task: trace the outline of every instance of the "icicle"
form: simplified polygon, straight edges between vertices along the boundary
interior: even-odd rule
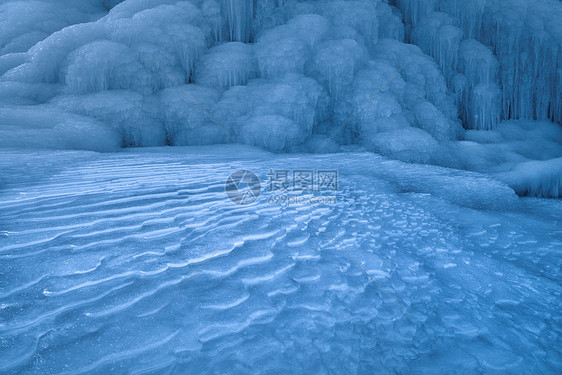
[[[401,18],[394,14],[392,10],[397,11],[397,9],[388,5],[387,3],[382,2],[377,5],[377,17],[379,21],[379,31],[378,29],[379,38],[388,38],[395,39],[400,41],[404,41],[404,26]]]
[[[211,48],[206,55],[201,58],[195,68],[195,83],[210,87],[217,88],[220,90],[224,90],[232,86],[245,84],[251,79],[257,76],[257,64],[252,45],[245,44],[238,42],[229,42]]]
[[[459,68],[466,76],[469,87],[471,88],[480,83],[492,83],[496,80],[499,64],[491,50],[479,42],[473,39],[463,40],[460,47]]]
[[[499,88],[496,84],[479,84],[474,88],[470,94],[470,106],[468,122],[469,129],[490,130],[496,127],[499,122],[501,109],[500,104],[500,98],[501,92]]]
[[[420,21],[413,30],[411,36],[412,42],[416,44],[426,53],[433,57],[439,65],[448,81],[456,71],[458,56],[459,44],[462,38],[462,30],[455,26],[455,20],[445,13],[438,12],[434,12]]]
[[[485,10],[486,0],[441,0],[440,5],[440,10],[449,14],[459,19],[461,28],[463,31],[466,38],[472,38],[477,39],[480,35],[482,24],[482,18]]]
[[[251,38],[251,23],[254,11],[253,6],[253,0],[223,0],[223,5],[226,18],[226,25],[228,33],[228,41],[238,41],[248,43]]]
[[[409,40],[409,35],[411,30],[423,17],[437,9],[438,0],[427,0],[423,1],[419,0],[396,0],[396,4],[403,14],[406,31],[406,39]]]
[[[447,70],[446,66],[441,64],[441,57],[436,54],[434,44],[437,37],[431,34],[448,35],[448,33],[433,31],[423,24],[423,18],[435,9],[442,11],[458,19],[465,37],[478,41],[492,49],[499,63],[499,82],[502,92],[502,119],[549,119],[556,122],[562,122],[561,98],[562,94],[559,71],[562,65],[561,49],[562,31],[560,20],[562,16],[562,2],[555,0],[440,0],[437,5],[434,1],[406,0],[395,0],[396,4],[404,14],[405,28],[418,27],[412,31],[412,40],[439,61],[442,69]],[[473,75],[469,72],[467,76],[470,86],[491,81]],[[470,51],[464,56],[471,60]],[[472,68],[464,67],[475,73]],[[422,32],[422,27],[428,30]],[[473,67],[478,68],[478,62]]]
[[[451,89],[455,95],[455,103],[458,109],[459,117],[464,125],[468,120],[468,105],[467,82],[466,78],[463,74],[457,73],[452,77],[450,85]]]

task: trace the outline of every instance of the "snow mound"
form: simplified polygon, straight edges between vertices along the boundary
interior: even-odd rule
[[[422,165],[410,165],[393,161],[389,161],[383,164],[387,167],[384,172],[385,178],[397,185],[402,191],[426,193],[442,198],[455,204],[468,207],[484,209],[506,209],[510,207],[517,201],[517,197],[513,190],[506,184],[486,175],[470,172],[454,170],[434,166]]]

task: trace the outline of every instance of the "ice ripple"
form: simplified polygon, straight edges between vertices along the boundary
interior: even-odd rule
[[[559,203],[515,198],[508,187],[476,174],[387,161],[369,153],[291,157],[280,155],[251,158],[225,156],[212,148],[194,153],[174,154],[156,150],[130,151],[119,154],[88,154],[66,169],[65,153],[57,153],[56,173],[48,178],[38,178],[36,184],[10,185],[0,192],[1,229],[0,246],[0,371],[25,373],[106,372],[126,368],[131,372],[211,372],[224,366],[239,374],[256,365],[271,373],[428,372],[454,368],[463,371],[555,372],[562,361],[557,342],[561,329],[560,277],[562,233],[558,228],[562,219]],[[341,188],[336,205],[291,207],[267,204],[267,193],[251,206],[236,206],[224,195],[223,184],[230,172],[244,168],[260,173],[285,168],[339,169]],[[467,191],[480,190],[472,202]],[[76,152],[68,152],[67,159],[76,158]],[[462,182],[454,190],[449,189],[456,181]]]

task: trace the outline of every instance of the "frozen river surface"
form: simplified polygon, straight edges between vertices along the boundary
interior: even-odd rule
[[[72,151],[0,151],[0,373],[265,373],[343,374],[348,373],[558,373],[562,370],[561,314],[562,201],[518,198],[510,188],[484,175],[430,166],[411,165],[360,152],[324,155],[274,155],[253,148],[241,150],[234,146],[130,150],[106,154]],[[320,192],[305,193],[302,204],[283,204],[267,189],[266,179],[271,170],[338,170],[338,189],[326,203],[311,199]],[[225,195],[225,182],[230,174],[241,169],[252,171],[262,180],[261,196],[251,205],[236,205]]]

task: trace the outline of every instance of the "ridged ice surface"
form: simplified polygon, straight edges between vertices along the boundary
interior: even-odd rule
[[[80,152],[1,151],[0,208],[0,373],[257,373],[405,373],[468,372],[557,373],[562,368],[560,274],[562,242],[562,201],[518,198],[509,187],[483,175],[429,166],[418,166],[387,160],[369,153],[275,156],[259,150],[222,147],[131,150],[114,154]],[[270,169],[336,169],[340,172],[336,204],[292,206],[269,204],[267,191],[251,206],[237,206],[227,199],[223,186],[228,174],[245,167],[264,179]]]

